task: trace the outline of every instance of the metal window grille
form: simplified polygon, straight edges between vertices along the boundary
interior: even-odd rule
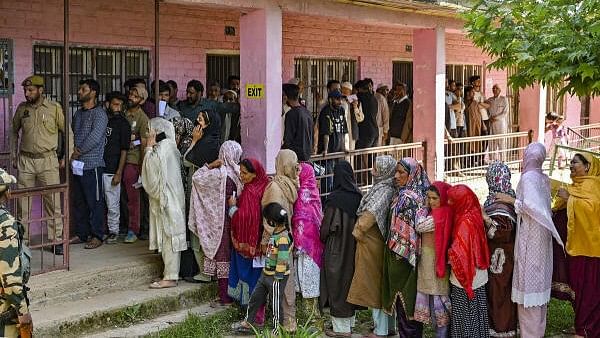
[[[228,76],[235,75],[239,76],[240,72],[240,55],[212,55],[208,54],[206,58],[207,71],[206,76],[206,85],[213,81],[218,81],[222,88],[226,88],[228,85]]]
[[[585,126],[583,125],[588,125],[590,122],[591,96],[584,96],[580,98],[581,106],[580,121],[580,125]]]
[[[14,72],[13,68],[14,66],[12,40],[6,39],[0,39],[0,113],[2,117],[3,127],[0,128],[0,167],[8,167],[8,156],[3,156],[9,152],[10,146],[9,140],[11,111],[12,101],[12,95],[14,92],[13,80]]]
[[[470,83],[468,83],[469,77],[475,75],[481,75],[483,68],[481,65],[472,65],[450,64],[446,64],[446,75],[447,79],[451,79],[457,82],[459,82],[466,86]]]
[[[77,94],[79,81],[86,78],[94,78],[100,83],[99,101],[103,99],[105,93],[115,90],[121,90],[124,82],[131,78],[141,78],[148,81],[149,75],[149,52],[144,50],[130,50],[111,48],[77,47],[71,47],[69,53],[70,80],[69,111],[73,114],[78,108]],[[62,103],[62,47],[51,45],[33,45],[34,74],[44,77],[45,83],[45,94],[47,98]]]
[[[316,114],[327,95],[326,85],[329,80],[337,80],[341,82],[347,81],[354,83],[356,79],[356,61],[349,59],[321,58],[295,58],[295,77],[300,79],[304,85],[304,89],[301,95],[306,101],[308,110]]]
[[[508,118],[508,125],[512,128],[508,131],[515,132],[519,132],[519,111],[520,97],[520,93],[519,89],[514,87],[510,85],[507,85],[507,91],[506,95],[509,101],[510,107],[510,112]],[[507,72],[507,77],[509,78],[518,71],[515,67],[510,67]]]
[[[407,91],[408,95],[412,97],[413,89],[413,62],[409,61],[393,61],[393,73],[392,77],[393,83],[401,82],[407,85]]]
[[[559,97],[558,94],[562,87],[559,85],[555,86],[548,86],[546,96],[546,112],[554,112],[560,115],[564,116],[566,112],[565,109],[565,99],[564,95]]]

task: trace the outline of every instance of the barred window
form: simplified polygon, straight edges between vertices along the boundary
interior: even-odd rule
[[[323,58],[295,58],[295,69],[294,76],[300,79],[304,85],[304,91],[300,94],[306,101],[308,110],[314,114],[318,113],[319,108],[325,100],[327,96],[327,90],[326,85],[329,80],[337,80],[341,82],[349,81],[353,84],[356,80],[356,61],[349,59]]]
[[[393,61],[392,87],[389,88],[392,89],[394,83],[399,82],[403,83],[407,85],[407,94],[412,98],[413,90],[413,61]]]
[[[556,86],[548,86],[546,93],[546,113],[550,112],[554,112],[559,115],[563,115],[566,119],[565,112],[566,114],[565,107],[565,96],[563,95],[559,97],[558,94],[562,87],[563,86],[558,85]]]
[[[206,64],[207,69],[206,76],[206,86],[213,81],[218,81],[222,89],[227,88],[229,76],[234,75],[240,76],[240,55],[207,55]]]
[[[469,77],[476,75],[482,75],[483,66],[479,65],[473,65],[451,64],[446,64],[446,78],[454,80],[456,82],[460,82],[465,86],[469,85]]]
[[[112,91],[122,91],[124,81],[133,78],[141,78],[147,81],[149,77],[149,52],[145,50],[132,50],[112,48],[81,47],[70,47],[69,54],[70,85],[69,102],[69,110],[72,114],[78,109],[79,105],[77,98],[78,84],[80,80],[87,78],[94,78],[99,82],[100,86],[99,100],[103,100],[105,93]],[[34,45],[33,49],[34,67],[34,74],[44,77],[45,83],[45,97],[58,102],[65,106],[62,102],[62,76],[63,72],[62,65],[63,47],[54,45]]]

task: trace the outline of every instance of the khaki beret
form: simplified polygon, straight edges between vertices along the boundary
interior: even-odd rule
[[[44,86],[44,78],[38,75],[33,75],[28,77],[22,82],[22,85],[23,87],[28,86]]]

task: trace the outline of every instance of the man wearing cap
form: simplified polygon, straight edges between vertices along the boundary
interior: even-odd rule
[[[342,93],[339,91],[333,91],[329,93],[328,98],[329,104],[323,108],[319,115],[319,132],[318,153],[326,154],[345,151],[345,147],[344,136],[347,132],[347,125],[343,108],[341,107],[342,101]]]
[[[28,308],[29,304],[26,294],[26,287],[23,282],[23,266],[20,257],[20,247],[22,246],[23,236],[25,230],[22,224],[13,217],[5,206],[10,197],[10,190],[9,185],[17,183],[16,177],[10,175],[0,168],[0,284],[3,296],[0,301],[0,313],[4,314],[7,313],[11,314],[0,322],[0,335],[3,337],[24,337],[28,334],[31,338],[32,324],[32,319]]]
[[[389,92],[388,86],[384,84],[379,84],[376,90],[375,97],[378,103],[378,109],[377,120],[379,135],[377,146],[381,146],[385,145],[389,128],[389,108],[387,100],[387,96]]]
[[[11,160],[14,167],[18,169],[18,188],[29,188],[38,185],[43,186],[60,184],[59,167],[64,167],[64,144],[61,140],[61,135],[65,130],[65,119],[61,106],[57,103],[44,98],[44,81],[42,77],[33,75],[25,79],[22,83],[26,100],[18,106],[12,120],[11,137]],[[63,226],[61,215],[61,204],[60,193],[43,195],[44,216],[49,218],[47,222],[47,234],[49,240],[62,240]],[[28,241],[28,221],[30,210],[30,198],[20,198],[19,203],[19,217],[26,224],[24,238]],[[62,244],[54,247],[56,255],[62,255]],[[19,143],[19,132],[21,135]]]
[[[345,117],[347,124],[347,133],[345,139],[345,149],[350,151],[355,149],[355,143],[359,136],[358,123],[364,121],[364,115],[362,111],[362,107],[356,95],[353,94],[353,85],[349,82],[343,82],[341,85],[341,90],[343,97],[342,106],[345,112]]]
[[[147,91],[140,87],[133,87],[129,93],[129,108],[125,115],[131,126],[131,144],[126,159],[126,163],[123,174],[123,183],[127,192],[128,201],[129,221],[128,233],[124,243],[135,243],[140,232],[140,199],[141,199],[139,187],[137,184],[141,171],[142,157],[142,150],[145,146],[145,140],[149,134],[148,124],[149,120],[141,106],[148,96]]]

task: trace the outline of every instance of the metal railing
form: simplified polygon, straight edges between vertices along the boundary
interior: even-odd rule
[[[593,124],[571,127],[567,127],[568,144],[570,147],[588,150],[597,152],[600,151],[600,123]]]
[[[520,170],[520,166],[524,149],[532,140],[532,131],[527,132],[521,132],[475,137],[454,138],[451,140],[446,139],[444,143],[444,180],[449,183],[453,183],[474,181],[485,177],[488,163],[494,160],[499,160],[503,161],[513,170]]]
[[[69,269],[69,213],[68,184],[62,184],[10,190],[10,198],[6,206],[12,215],[19,220],[27,230],[26,240],[32,253],[31,262],[32,274],[39,274],[56,270]],[[64,252],[62,256],[54,254],[54,246],[62,244]],[[49,214],[46,210],[52,210],[54,206],[60,210],[60,214]],[[48,232],[51,224],[55,225],[53,234]],[[62,224],[62,234],[57,234],[56,227],[60,227]]]
[[[357,184],[361,190],[366,191],[373,183],[373,179],[371,172],[375,162],[375,157],[383,155],[391,155],[396,159],[400,159],[406,157],[413,157],[426,168],[426,142],[417,142],[399,145],[393,145],[363,149],[346,152],[332,153],[325,155],[315,155],[311,157],[311,161],[317,169],[318,174],[316,178],[320,187],[321,196],[327,196],[333,187],[333,169],[336,163],[341,160],[346,160],[352,165]]]

